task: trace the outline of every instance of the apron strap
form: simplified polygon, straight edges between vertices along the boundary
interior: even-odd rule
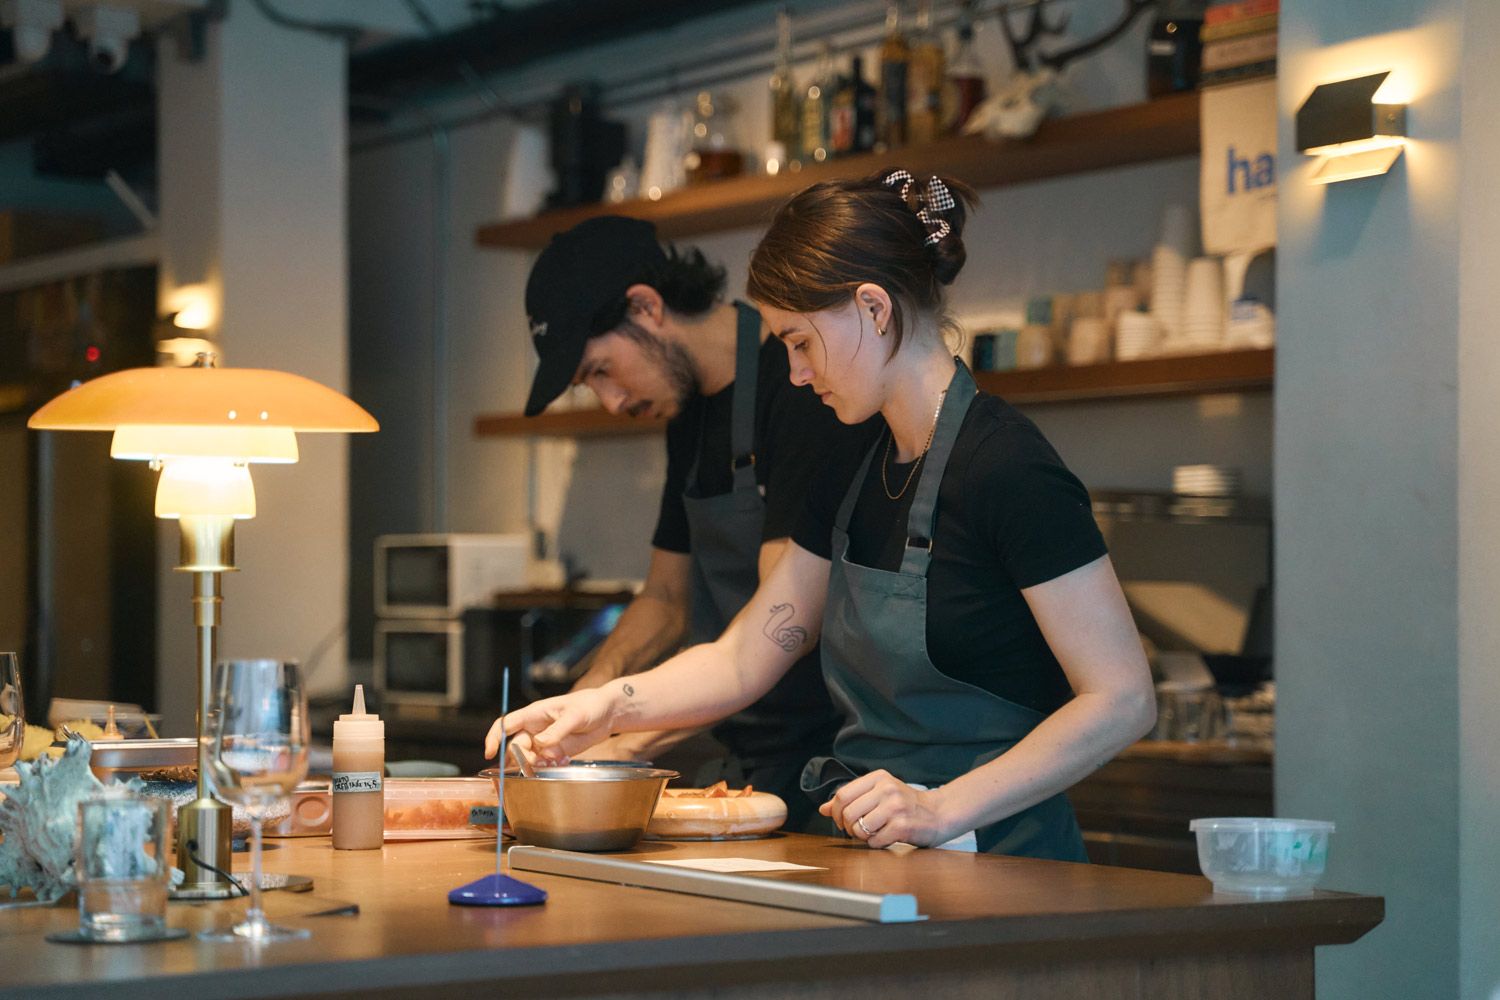
[[[755,414],[758,391],[758,359],[762,318],[753,307],[737,300],[734,304],[738,312],[735,379],[732,394],[731,429],[731,469],[736,489],[755,488],[755,455],[754,448]]]
[[[938,492],[949,458],[970,405],[977,394],[977,387],[967,367],[961,360],[956,359],[956,367],[934,429],[932,441],[924,460],[909,514],[906,545],[900,571],[904,574],[926,575],[930,563]]]

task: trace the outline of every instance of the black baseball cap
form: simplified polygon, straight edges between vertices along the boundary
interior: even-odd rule
[[[525,295],[525,308],[539,361],[525,410],[526,417],[538,415],[571,384],[581,362],[588,339],[605,332],[628,288],[666,262],[666,255],[658,241],[655,226],[647,221],[617,216],[601,216],[586,221],[554,237],[538,257],[529,277]]]

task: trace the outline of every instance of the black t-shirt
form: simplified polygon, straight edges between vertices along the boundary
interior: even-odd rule
[[[755,474],[766,502],[763,542],[791,536],[801,516],[807,489],[831,457],[852,450],[863,452],[883,424],[876,419],[854,427],[843,425],[810,388],[791,385],[786,347],[770,336],[759,348],[754,434]],[[689,525],[682,499],[695,458],[699,467],[689,495],[702,499],[729,493],[733,486],[731,446],[732,385],[710,396],[696,396],[667,427],[668,466],[653,546],[680,554],[691,552]]]
[[[1001,399],[980,392],[966,414],[939,487],[928,589],[927,649],[930,660],[942,673],[1044,713],[1051,713],[1073,695],[1020,590],[1054,579],[1106,554],[1086,490],[1031,421]],[[882,434],[851,518],[848,559],[856,564],[898,571],[907,537],[907,518],[922,472],[898,500],[890,501],[880,478],[888,435]],[[793,539],[810,552],[829,559],[836,513],[868,448],[829,467],[814,485]],[[893,491],[900,490],[913,466],[891,463],[885,475]]]

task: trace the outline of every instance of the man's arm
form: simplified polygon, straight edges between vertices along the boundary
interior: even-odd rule
[[[646,579],[640,593],[630,602],[613,629],[596,651],[591,666],[575,684],[574,689],[598,687],[618,677],[639,672],[655,665],[678,648],[685,638],[690,602],[690,555],[654,548]]]
[[[706,727],[617,734],[579,755],[583,759],[610,760],[654,760],[662,754],[700,732]],[[762,583],[769,578],[772,571],[790,546],[790,538],[782,538],[763,543],[758,557],[759,579]],[[614,677],[600,679],[600,685]],[[587,676],[576,686],[582,686]]]

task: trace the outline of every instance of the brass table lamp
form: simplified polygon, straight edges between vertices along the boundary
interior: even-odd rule
[[[43,405],[27,423],[32,429],[113,431],[111,457],[147,461],[161,471],[155,502],[156,516],[180,521],[180,571],[194,574],[194,620],[197,634],[199,759],[196,800],[178,810],[177,859],[186,876],[182,888],[202,895],[229,894],[231,808],[211,797],[204,735],[222,606],[221,573],[234,571],[234,521],[255,517],[255,497],[248,466],[252,463],[295,463],[298,459],[296,432],[374,432],[379,426],[370,414],[338,392],[300,376],[272,370],[217,368],[212,355],[203,354],[192,368],[129,368],[78,385]]]

